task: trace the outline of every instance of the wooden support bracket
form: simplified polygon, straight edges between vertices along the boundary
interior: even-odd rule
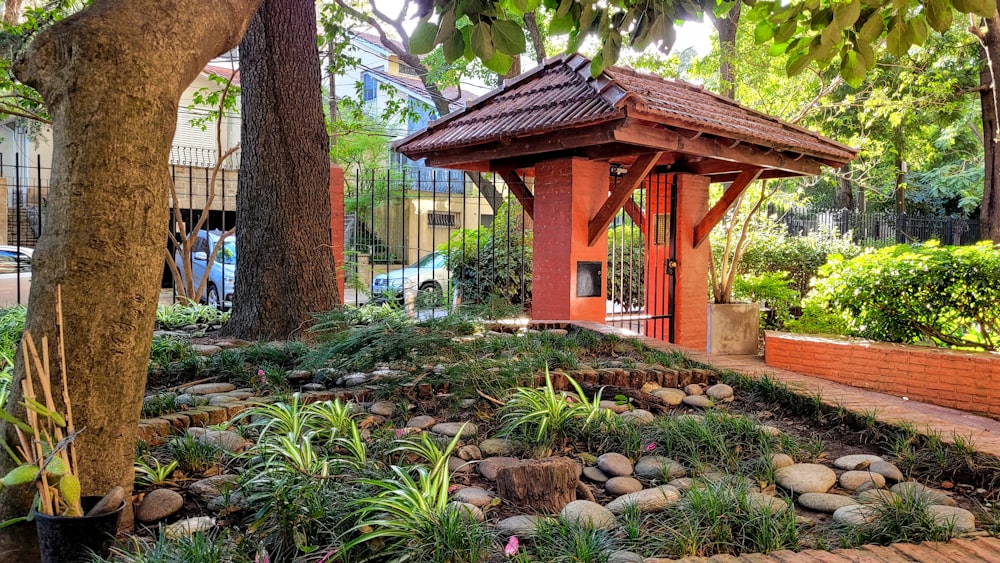
[[[749,186],[753,182],[759,178],[764,169],[759,168],[747,168],[741,172],[723,194],[719,201],[715,204],[697,224],[694,229],[694,248],[699,247],[708,237],[711,231]]]
[[[529,217],[533,220],[533,205],[534,197],[519,174],[514,170],[500,170],[498,173],[507,185],[510,190],[519,202]]]
[[[588,234],[588,245],[593,246],[601,235],[605,235],[608,227],[618,211],[647,177],[663,153],[656,152],[637,157],[615,189],[594,217],[589,221]]]

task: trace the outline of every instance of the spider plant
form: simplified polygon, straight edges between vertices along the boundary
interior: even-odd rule
[[[135,484],[145,487],[153,487],[163,485],[171,482],[170,478],[173,472],[178,467],[178,463],[175,459],[164,465],[156,458],[151,455],[145,458],[137,459],[134,464]],[[149,463],[145,462],[148,458]]]

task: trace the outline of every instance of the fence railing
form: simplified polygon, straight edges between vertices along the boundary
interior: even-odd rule
[[[791,235],[805,235],[818,231],[832,232],[841,235],[851,232],[854,242],[866,246],[882,246],[900,243],[922,242],[935,239],[946,245],[969,245],[979,241],[980,229],[978,221],[963,218],[930,216],[885,212],[871,212],[861,213],[844,209],[829,210],[792,210],[776,213]],[[769,212],[775,214],[773,209]]]

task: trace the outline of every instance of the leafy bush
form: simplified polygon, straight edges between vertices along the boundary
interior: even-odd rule
[[[807,302],[803,307],[801,316],[797,319],[791,319],[784,322],[784,329],[794,333],[840,335],[847,334],[848,330],[847,323],[842,316],[832,313],[812,302]]]
[[[791,287],[802,295],[808,293],[810,281],[827,261],[830,255],[839,255],[850,258],[860,255],[863,249],[852,242],[850,235],[838,236],[834,233],[826,231],[817,231],[805,236],[789,236],[784,229],[766,229],[751,241],[742,258],[740,273],[761,275],[781,271],[787,272],[792,282]]]
[[[844,318],[850,333],[871,339],[908,343],[928,341],[941,345],[967,346],[995,350],[1000,342],[1000,250],[987,242],[965,247],[945,247],[932,240],[922,245],[897,245],[849,259],[836,255],[822,268],[814,291],[806,301]]]
[[[760,275],[745,274],[736,278],[734,285],[734,296],[738,299],[753,302],[763,302],[767,309],[761,311],[761,322],[764,329],[781,329],[791,315],[791,307],[798,304],[801,294],[796,290],[790,287],[791,282],[787,271],[765,273]]]
[[[645,284],[645,239],[639,228],[632,224],[613,227],[608,231],[607,282],[607,297],[622,305],[625,310],[633,311],[641,309],[644,304]]]
[[[444,249],[438,249],[448,253],[448,263],[453,282],[461,292],[463,302],[474,303],[483,303],[491,296],[499,296],[511,303],[529,306],[531,299],[532,265],[533,257],[533,233],[524,221],[530,221],[516,201],[502,204],[490,226],[456,231]]]
[[[169,305],[158,305],[156,316],[157,326],[162,329],[175,329],[196,324],[218,325],[224,323],[231,316],[229,311],[222,311],[212,306],[197,304],[186,304],[177,303]]]
[[[24,306],[14,306],[7,308],[0,309],[0,409],[4,408],[9,392],[9,387],[12,376],[14,359],[24,326],[26,310]]]

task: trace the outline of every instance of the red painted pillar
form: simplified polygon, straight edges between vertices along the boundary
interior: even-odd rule
[[[707,309],[708,297],[708,266],[711,256],[708,241],[704,242],[698,248],[694,248],[694,227],[705,215],[709,208],[709,177],[680,174],[678,178],[677,226],[676,254],[678,266],[676,272],[675,343],[696,350],[703,351],[707,349],[708,315]]]
[[[332,249],[335,261],[337,281],[340,303],[343,304],[345,300],[345,245],[344,236],[345,226],[344,205],[345,181],[343,168],[336,164],[331,164],[330,171],[330,186]]]
[[[536,320],[589,320],[603,323],[606,315],[607,236],[601,236],[593,246],[588,245],[589,221],[606,201],[608,194],[609,168],[607,164],[576,158],[540,162],[535,167],[532,317]],[[600,266],[601,277],[593,297],[577,296],[577,275],[579,262],[597,262]]]

